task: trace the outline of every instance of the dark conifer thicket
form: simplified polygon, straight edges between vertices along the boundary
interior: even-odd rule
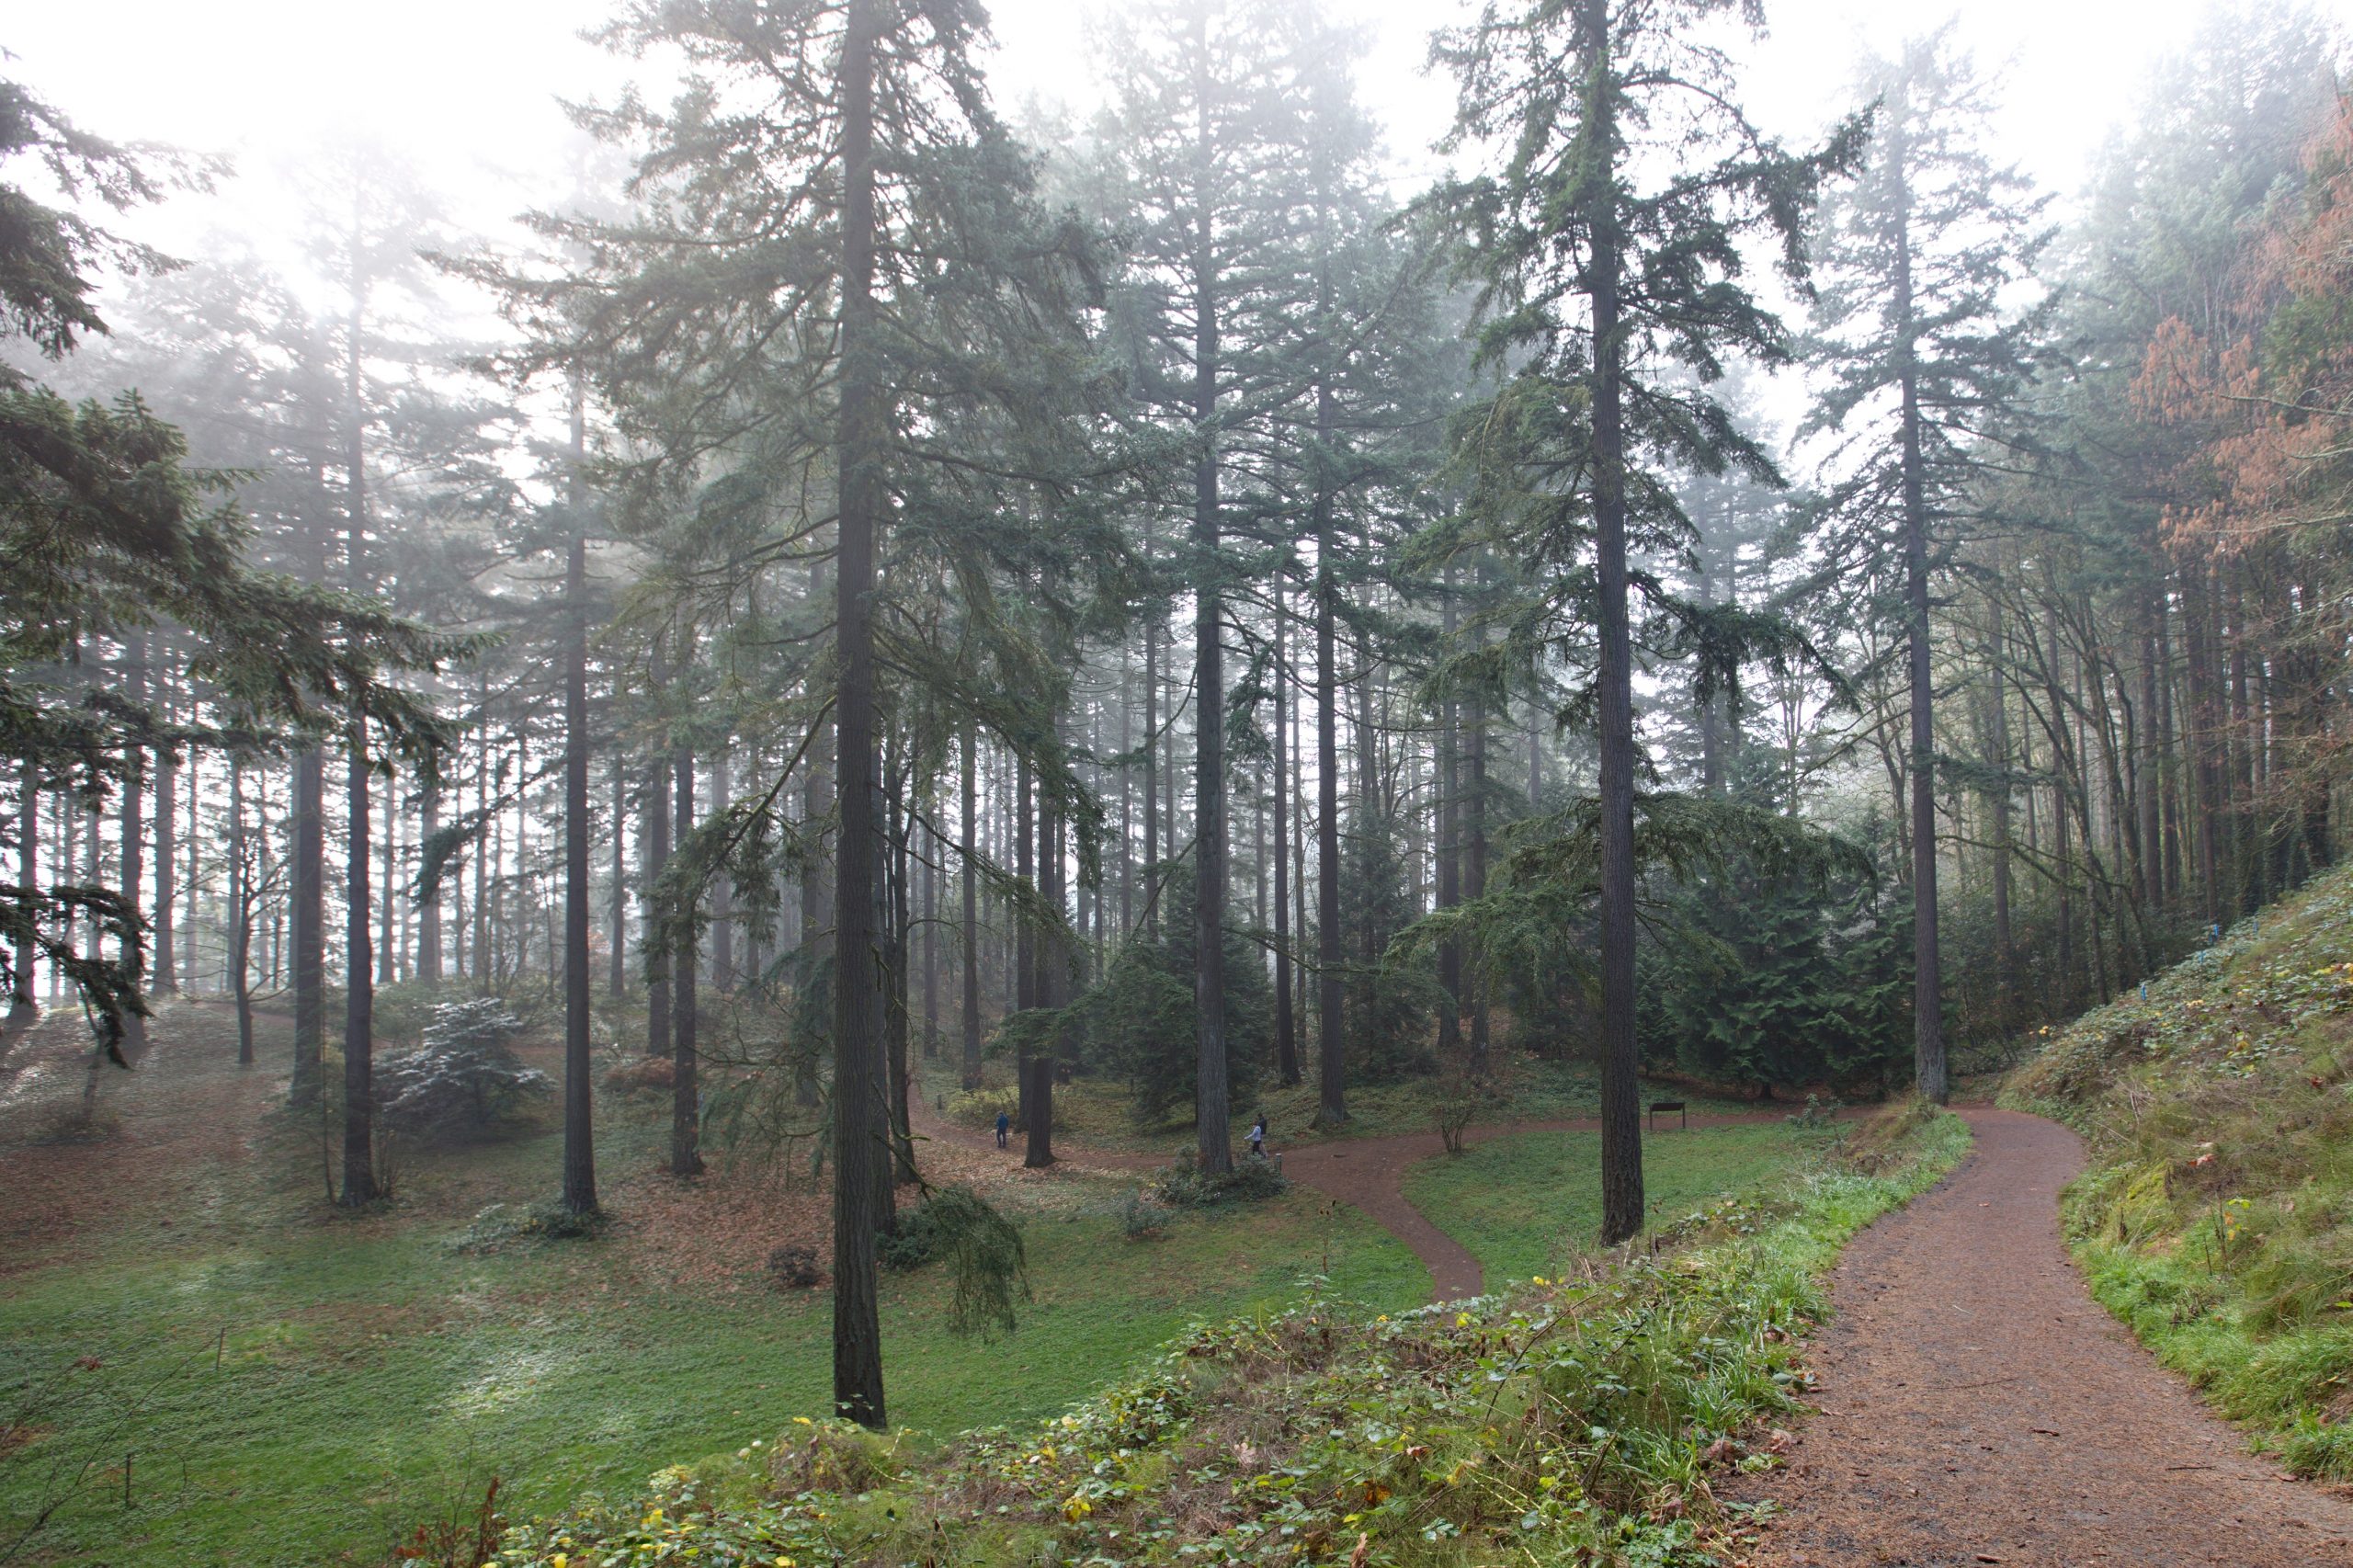
[[[1947,1091],[2035,1022],[2116,992],[2331,860],[2343,830],[2353,397],[2353,132],[2326,28],[2279,8],[2214,25],[2165,72],[2073,206],[2006,165],[1998,88],[1946,30],[1856,71],[1845,117],[1783,143],[1749,121],[1732,0],[1500,5],[1434,41],[1451,174],[1421,192],[1391,187],[1340,9],[1277,0],[1138,0],[1098,29],[1099,109],[1010,124],[992,103],[980,10],[959,0],[624,0],[599,36],[622,57],[682,62],[684,78],[572,111],[598,153],[511,255],[452,231],[388,149],[322,159],[303,288],[240,256],[164,256],[117,236],[130,209],[203,199],[221,171],[92,137],[23,87],[0,84],[0,528],[9,565],[0,590],[0,945],[15,1013],[90,1003],[101,1061],[136,1062],[149,996],[218,992],[241,1011],[288,994],[290,1097],[335,1130],[342,1202],[376,1199],[387,1077],[429,1000],[486,994],[563,1025],[563,1206],[597,1211],[592,1084],[603,1051],[670,1103],[669,1170],[690,1180],[715,1147],[817,1153],[834,1187],[837,1407],[884,1425],[876,1259],[923,1172],[915,1084],[1005,1094],[1034,1164],[1051,1161],[1066,1072],[1099,1082],[1222,1173],[1264,1086],[1312,1084],[1325,1128],[1370,1083],[1472,1083],[1517,1052],[1593,1062],[1603,1088],[1605,1238],[1643,1225],[1639,1074],[1672,1069],[1752,1093]],[[494,305],[504,335],[453,342],[454,301]]]

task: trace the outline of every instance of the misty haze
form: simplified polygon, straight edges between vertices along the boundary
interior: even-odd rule
[[[1913,1568],[2353,1564],[2353,31],[2325,6],[2218,0],[1912,8],[1847,0],[428,0],[392,9],[120,1],[20,8],[0,42],[0,1564],[1151,1568]]]

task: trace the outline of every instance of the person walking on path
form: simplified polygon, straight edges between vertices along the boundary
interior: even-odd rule
[[[1253,1159],[1264,1160],[1265,1155],[1265,1141],[1267,1131],[1267,1117],[1261,1112],[1249,1131],[1248,1141]]]
[[[1007,1112],[1001,1110],[995,1120],[995,1129],[996,1148],[1005,1149],[1009,1147],[1010,1117]]]

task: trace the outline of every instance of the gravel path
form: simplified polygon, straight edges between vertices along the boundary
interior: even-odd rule
[[[2055,1123],[2019,1113],[1969,1108],[1975,1151],[1947,1183],[1870,1228],[1847,1249],[1836,1274],[1836,1315],[1813,1349],[1822,1413],[1804,1428],[1787,1470],[1749,1480],[1738,1494],[1776,1499],[1784,1508],[1747,1562],[1759,1568],[1972,1568],[1988,1562],[2057,1568],[2232,1564],[2238,1568],[2295,1568],[2353,1563],[2353,1506],[2245,1453],[2241,1438],[2092,1300],[2061,1244],[2055,1198],[2084,1161],[2075,1135]]]

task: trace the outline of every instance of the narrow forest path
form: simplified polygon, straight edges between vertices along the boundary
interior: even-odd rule
[[[2084,1162],[2076,1136],[2048,1119],[1990,1108],[1965,1108],[1975,1149],[1947,1183],[1874,1225],[1849,1245],[1835,1275],[1836,1316],[1813,1346],[1822,1412],[1805,1427],[1787,1470],[1746,1480],[1734,1494],[1782,1506],[1749,1562],[1758,1568],[1972,1568],[1991,1562],[2045,1568],[2220,1564],[2268,1568],[2353,1563],[2353,1506],[2245,1452],[2240,1436],[2145,1352],[2090,1296],[2061,1242],[2056,1196]]]
[[[1483,1288],[1483,1270],[1477,1257],[1420,1211],[1402,1191],[1407,1168],[1445,1153],[1439,1134],[1431,1132],[1337,1140],[1280,1152],[1286,1177],[1362,1210],[1408,1246],[1432,1275],[1432,1301],[1446,1301],[1479,1295]],[[1100,1151],[1070,1145],[1056,1139],[1057,1164],[1137,1173],[1157,1170],[1169,1164],[1165,1155]],[[1471,1127],[1463,1134],[1466,1145],[1512,1134],[1543,1131],[1587,1132],[1600,1130],[1597,1117],[1501,1122]],[[941,1120],[916,1095],[915,1130],[921,1134],[972,1148],[994,1149],[993,1134]],[[1786,1120],[1786,1110],[1692,1116],[1692,1129]],[[1017,1134],[1004,1158],[1017,1167],[1023,1158],[1024,1141]]]

